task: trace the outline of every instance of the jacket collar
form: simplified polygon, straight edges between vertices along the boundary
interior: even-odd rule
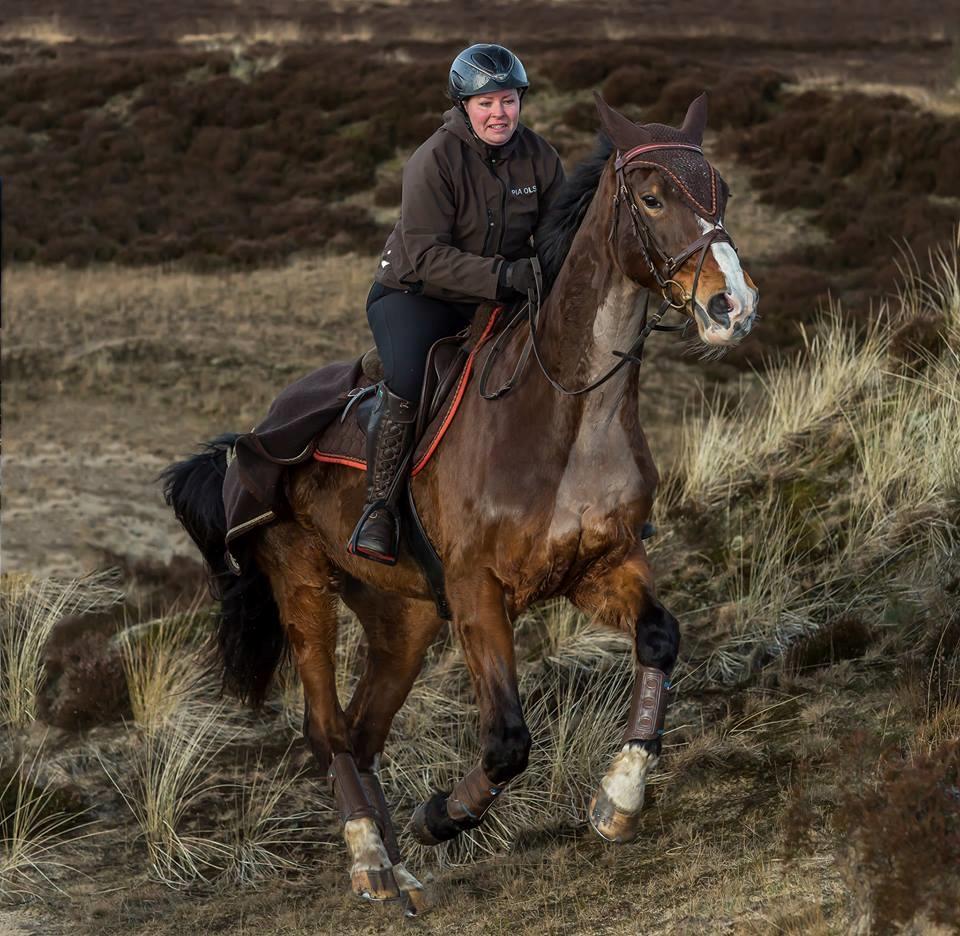
[[[499,161],[509,158],[515,151],[524,128],[522,124],[518,124],[516,131],[506,143],[499,147],[490,147],[476,136],[469,125],[467,115],[458,107],[454,106],[443,113],[443,129],[458,137],[485,160],[490,159],[494,154]]]

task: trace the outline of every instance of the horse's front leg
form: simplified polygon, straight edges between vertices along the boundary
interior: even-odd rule
[[[648,772],[655,767],[659,758],[667,700],[668,679],[677,659],[679,647],[679,626],[677,621],[656,599],[648,559],[641,543],[621,564],[603,573],[586,578],[571,597],[575,604],[598,622],[630,633],[634,642],[636,665],[635,686],[621,749],[603,778],[590,806],[590,822],[599,835],[608,841],[620,843],[629,842],[638,834]]]
[[[413,834],[422,844],[433,845],[454,838],[463,831],[478,826],[489,808],[510,781],[526,768],[531,745],[531,736],[523,718],[517,684],[512,628],[505,606],[502,587],[485,573],[468,583],[458,583],[449,589],[455,630],[461,645],[480,708],[482,755],[480,761],[447,793],[439,792],[417,808],[412,821]]]

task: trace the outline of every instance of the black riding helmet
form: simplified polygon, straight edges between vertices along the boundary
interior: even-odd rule
[[[521,61],[511,52],[501,45],[480,43],[472,45],[458,54],[451,66],[448,79],[448,95],[458,105],[462,107],[464,99],[480,94],[515,89],[521,97],[530,84]]]

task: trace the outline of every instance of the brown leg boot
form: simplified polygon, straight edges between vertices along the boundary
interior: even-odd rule
[[[409,467],[409,456],[413,438],[417,409],[416,405],[390,392],[386,385],[381,382],[367,431],[367,499],[365,509],[352,535],[347,548],[350,553],[389,565],[396,564],[399,546],[399,519],[396,505]]]

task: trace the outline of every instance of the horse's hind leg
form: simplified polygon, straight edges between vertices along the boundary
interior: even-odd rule
[[[576,605],[600,623],[631,633],[634,641],[637,668],[633,698],[621,749],[603,779],[590,807],[590,821],[597,833],[606,840],[619,843],[631,841],[638,833],[648,771],[656,766],[661,750],[661,738],[666,706],[667,679],[676,661],[679,648],[679,626],[677,621],[655,598],[651,571],[642,543],[622,564],[601,574],[585,579],[570,597]]]
[[[344,601],[357,615],[363,625],[368,641],[366,664],[347,711],[353,749],[360,772],[360,779],[371,803],[378,810],[383,839],[398,885],[407,898],[407,915],[417,916],[427,906],[422,884],[405,868],[389,809],[379,779],[377,767],[393,718],[406,698],[421,667],[425,653],[442,624],[432,603],[408,600],[378,592],[354,582],[348,582],[343,591]]]
[[[401,896],[376,820],[378,813],[363,787],[353,755],[348,721],[336,695],[335,656],[337,633],[337,596],[328,562],[298,525],[288,522],[267,529],[257,547],[258,566],[267,574],[303,685],[305,705],[304,732],[319,766],[331,779],[345,839],[351,858],[351,882],[355,894],[372,899],[392,899]]]

